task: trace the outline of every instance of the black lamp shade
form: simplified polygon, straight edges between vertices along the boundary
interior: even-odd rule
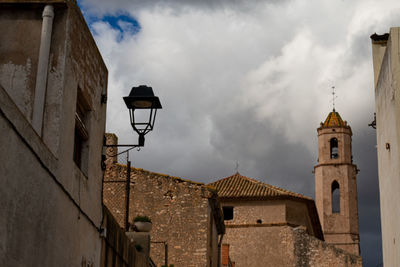
[[[161,109],[162,107],[158,97],[154,96],[152,88],[144,85],[141,85],[137,87],[133,87],[129,95],[129,96],[123,98],[129,110],[131,124],[133,128],[139,135],[139,146],[144,146],[144,135],[153,130],[157,109]],[[135,115],[135,109],[148,110],[144,112],[148,112],[149,116],[145,121],[138,121]]]
[[[140,86],[132,88],[130,93],[129,96],[123,98],[129,110],[130,109],[161,109],[162,107],[158,97],[154,96],[153,90],[152,87],[149,87],[145,85],[140,85]]]

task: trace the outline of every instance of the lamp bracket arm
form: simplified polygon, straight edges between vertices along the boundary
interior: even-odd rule
[[[141,145],[137,144],[134,145],[130,144],[119,144],[117,145],[103,145],[106,147],[130,147],[134,148],[137,147],[141,147]]]
[[[139,148],[137,149],[140,150],[141,145],[127,145],[123,144],[119,145],[105,145],[107,144],[103,145],[104,148],[115,147],[129,147],[129,148],[123,151],[113,155],[109,155],[106,153],[108,157],[112,157],[119,156],[121,154],[128,152],[133,149],[135,148]]]

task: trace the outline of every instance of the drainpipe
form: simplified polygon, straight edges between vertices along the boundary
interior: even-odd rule
[[[43,12],[42,16],[43,18],[41,35],[40,48],[38,60],[38,64],[36,80],[35,95],[34,102],[32,123],[33,127],[39,136],[42,136],[43,115],[45,99],[47,80],[48,66],[50,50],[52,29],[54,14],[54,10],[52,5],[46,5]]]
[[[220,239],[218,243],[218,267],[221,267],[221,248],[222,242],[224,235],[225,234],[221,234],[220,237]]]

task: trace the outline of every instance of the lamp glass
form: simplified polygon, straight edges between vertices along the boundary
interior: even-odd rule
[[[135,100],[132,102],[132,106],[135,108],[151,108],[153,104],[152,101],[140,100]]]

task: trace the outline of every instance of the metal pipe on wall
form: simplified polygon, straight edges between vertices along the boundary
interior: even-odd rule
[[[216,266],[220,267],[221,265],[221,250],[222,242],[224,235],[225,234],[221,234],[220,237],[218,244],[218,265]]]
[[[41,37],[37,71],[36,80],[33,112],[32,123],[33,127],[39,136],[42,136],[43,117],[45,100],[48,70],[48,66],[50,51],[52,30],[54,14],[54,9],[52,5],[45,5],[42,16],[43,20],[42,25]]]
[[[131,163],[128,158],[127,165],[126,192],[126,201],[125,220],[125,231],[128,232],[130,227],[129,216],[130,195],[131,172]],[[128,155],[127,158],[129,155],[129,151],[128,153],[127,151]]]

